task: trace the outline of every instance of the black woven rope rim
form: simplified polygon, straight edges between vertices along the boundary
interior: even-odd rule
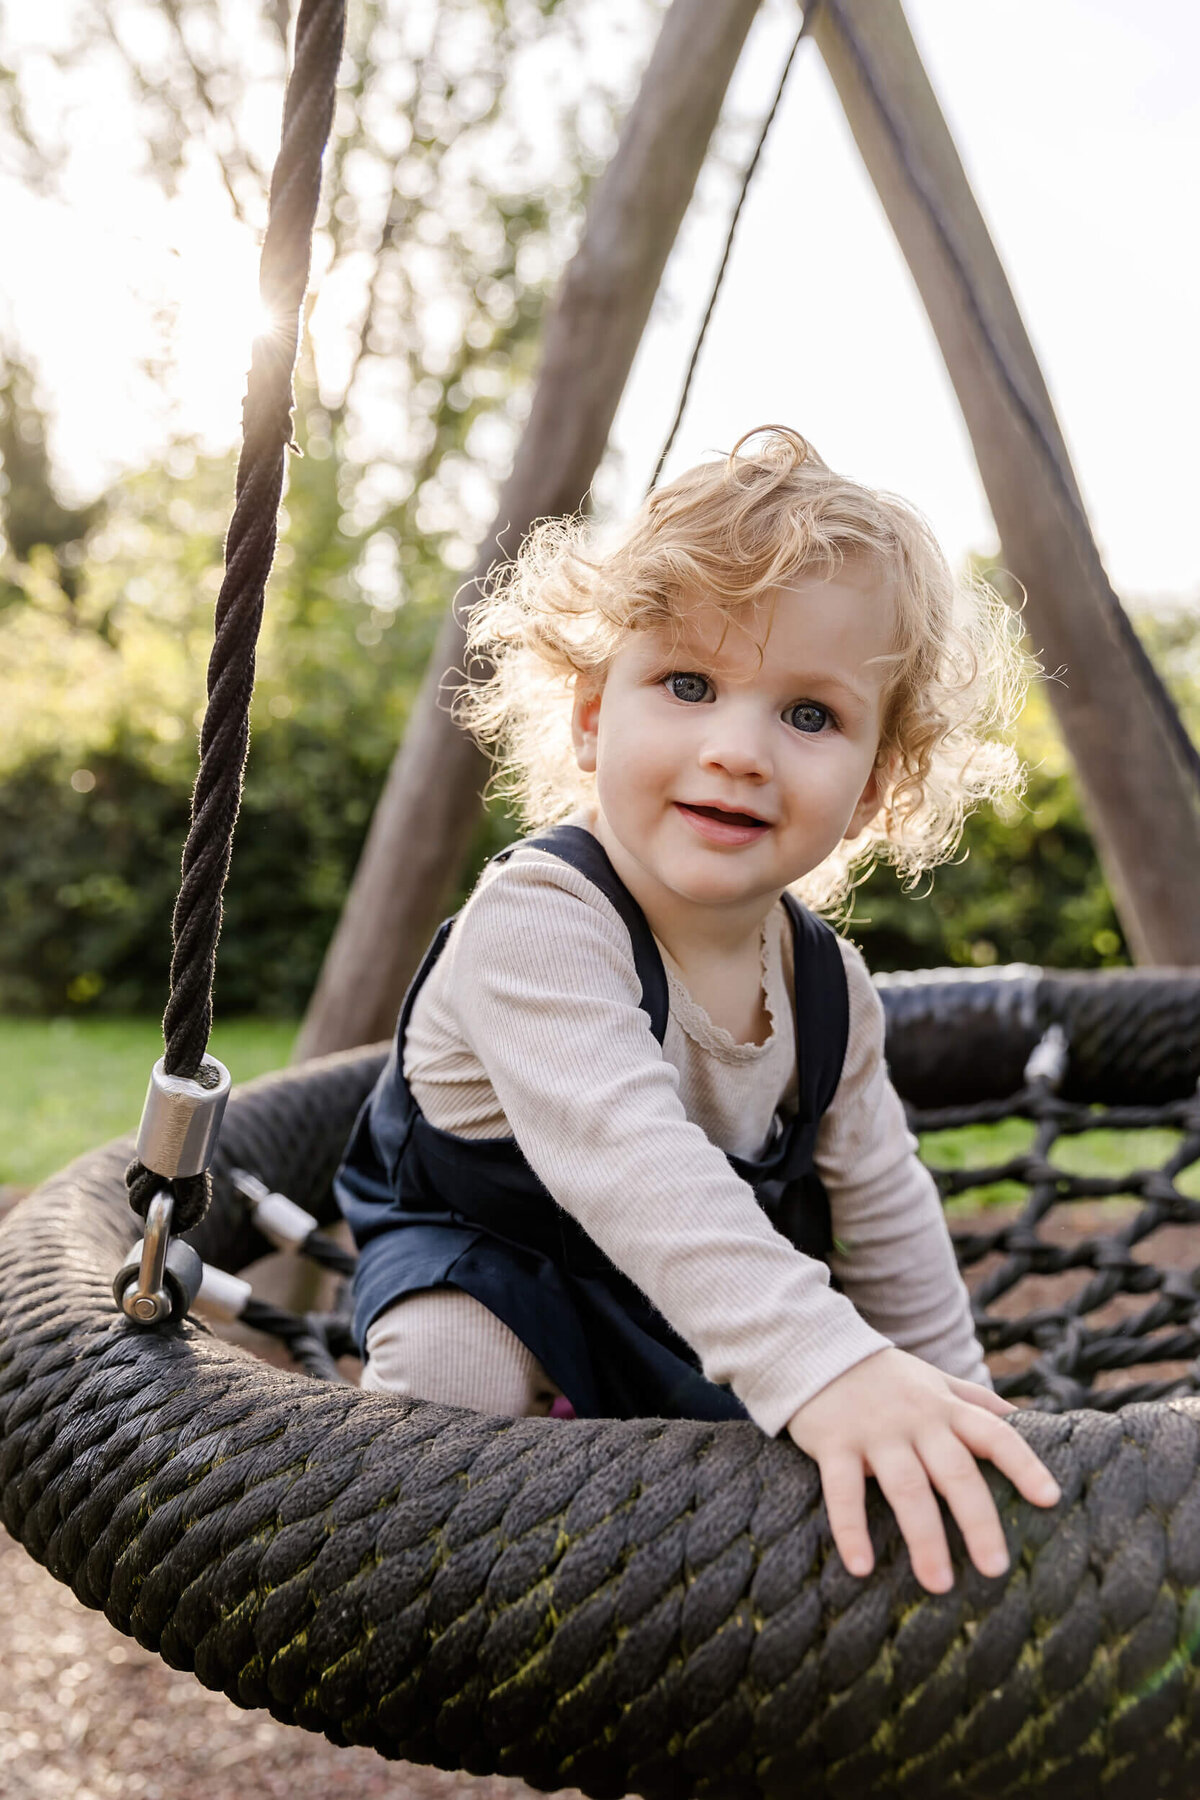
[[[133,1232],[120,1187],[125,1144],[94,1152],[40,1190],[0,1228],[0,1518],[30,1552],[121,1629],[244,1705],[397,1756],[615,1796],[1083,1795],[1190,1800],[1199,1783],[1200,1411],[1194,1401],[1138,1405],[1116,1413],[1022,1414],[1019,1426],[1055,1470],[1066,1498],[1052,1515],[1024,1506],[992,1475],[1014,1558],[1009,1575],[991,1582],[962,1567],[951,1595],[931,1598],[916,1587],[886,1509],[872,1506],[878,1570],[866,1583],[848,1580],[831,1550],[812,1464],[751,1425],[492,1419],[279,1374],[189,1323],[143,1335],[113,1310],[108,1286]],[[892,1010],[891,1054],[900,1082],[927,1063],[927,1033],[953,1031],[957,1063],[986,1067],[1058,1007],[1085,1046],[1073,1060],[1076,1083],[1117,1078],[1112,1044],[1160,1046],[1156,1092],[1174,1093],[1200,1073],[1200,978],[1056,980],[1029,973],[988,983],[912,984]],[[264,1250],[223,1173],[244,1166],[328,1219],[331,1170],[383,1051],[337,1057],[242,1089],[227,1113],[211,1211],[193,1240],[208,1259],[236,1269]]]

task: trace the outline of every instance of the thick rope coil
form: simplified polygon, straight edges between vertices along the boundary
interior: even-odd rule
[[[889,1059],[895,1083],[907,1101],[919,1107],[945,1109],[990,1099],[1005,1100],[1021,1087],[1025,1062],[1049,1023],[1062,1023],[1071,1047],[1063,1091],[1065,1098],[1155,1104],[1189,1095],[1200,1078],[1200,986],[1193,971],[1180,970],[1176,981],[1162,970],[1121,970],[1096,974],[1061,972],[1016,965],[987,971],[927,970],[878,977],[889,1020]],[[963,1056],[963,1036],[987,1045],[987,1055]]]
[[[1052,1514],[1028,1507],[989,1469],[1014,1560],[1007,1576],[988,1581],[967,1567],[952,1531],[959,1579],[946,1597],[917,1588],[888,1509],[872,1496],[876,1574],[851,1581],[831,1548],[814,1465],[750,1425],[493,1419],[279,1374],[187,1322],[143,1335],[112,1310],[107,1287],[133,1230],[121,1198],[122,1144],[83,1158],[0,1226],[0,1519],[28,1550],[121,1629],[238,1702],[383,1753],[613,1796],[634,1791],[658,1800],[906,1795],[1191,1800],[1200,1778],[1200,1409],[1192,1400],[1125,1408],[1121,1413],[1022,1414],[1017,1426],[1053,1468],[1065,1497]],[[193,1239],[206,1259],[238,1267],[265,1248],[233,1192],[227,1169],[249,1168],[322,1219],[330,1218],[329,1181],[356,1110],[383,1061],[379,1051],[307,1066],[241,1091],[230,1104],[214,1176],[214,1207]],[[992,1047],[987,1025],[958,1039],[959,1059],[987,1069]],[[1168,1015],[1181,983],[1159,984]]]

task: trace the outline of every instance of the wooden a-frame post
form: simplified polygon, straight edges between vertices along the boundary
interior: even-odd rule
[[[575,512],[584,504],[669,254],[707,151],[723,98],[760,0],[673,0],[611,162],[597,185],[580,240],[547,323],[542,365],[512,473],[500,493],[496,524],[481,548],[473,579],[483,579],[494,563],[514,553],[534,519]],[[405,985],[447,901],[476,825],[488,765],[476,746],[449,716],[443,683],[463,667],[462,603],[447,614],[405,736],[376,809],[364,850],[300,1034],[295,1056],[311,1056],[390,1035]]]
[[[1094,543],[1041,371],[897,0],[814,0],[814,32],[861,152],[918,286],[962,408],[1009,569],[1026,589],[1029,634],[1050,673],[1063,672],[1049,690],[1124,928],[1138,961],[1200,965],[1200,791],[1159,688],[1147,681]],[[513,551],[535,517],[576,511],[587,495],[661,275],[758,0],[673,0],[613,161],[598,185],[582,239],[551,314],[531,415],[474,576]],[[404,986],[453,885],[477,819],[486,761],[447,714],[442,683],[463,663],[462,619],[449,613],[385,790],[298,1042],[298,1057],[345,1047],[390,1033]]]
[[[898,0],[818,0],[812,29],[865,162],[921,295],[963,412],[1008,568],[1026,590],[1025,626],[1051,680],[1047,691],[1079,781],[1082,798],[1121,922],[1137,961],[1170,965],[1200,965],[1200,781],[1165,691],[1143,656],[1105,574],[1036,357]]]

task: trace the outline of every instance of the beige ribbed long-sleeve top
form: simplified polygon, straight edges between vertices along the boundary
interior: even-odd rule
[[[417,1104],[434,1126],[465,1138],[513,1136],[544,1185],[696,1350],[707,1378],[730,1386],[765,1432],[776,1434],[804,1402],[853,1365],[893,1342],[956,1376],[988,1381],[934,1184],[920,1163],[883,1061],[883,1011],[858,951],[840,939],[849,990],[849,1041],[839,1086],[819,1129],[815,1163],[829,1193],[836,1244],[832,1267],[844,1291],[833,1291],[827,1269],[779,1235],[724,1155],[761,1156],[780,1110],[796,1103],[791,926],[780,902],[763,929],[763,989],[772,1029],[763,1044],[736,1043],[693,999],[664,949],[671,1009],[661,1048],[643,1009],[628,930],[610,903],[584,875],[550,854],[524,847],[485,872],[413,1006],[403,1066]]]

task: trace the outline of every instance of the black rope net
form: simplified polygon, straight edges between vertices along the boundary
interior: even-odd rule
[[[1200,1296],[1194,1266],[1200,1258],[1200,1237],[1185,1229],[1200,1224],[1200,1105],[1197,1096],[1157,1107],[1097,1107],[1060,1100],[1042,1080],[997,1105],[909,1112],[914,1131],[936,1134],[968,1125],[989,1125],[998,1141],[996,1160],[968,1168],[939,1166],[936,1142],[924,1154],[951,1209],[951,1236],[971,1290],[976,1327],[1000,1394],[1056,1413],[1083,1407],[1109,1411],[1131,1403],[1200,1393]],[[1119,1172],[1108,1175],[1071,1172],[1070,1146],[1105,1133],[1105,1153]],[[955,1214],[999,1188],[1015,1196],[980,1212],[968,1227],[955,1223]],[[1015,1120],[1028,1125],[1028,1143],[1006,1153],[999,1147]],[[1157,1162],[1143,1162],[1139,1139],[1149,1132],[1159,1138]]]

